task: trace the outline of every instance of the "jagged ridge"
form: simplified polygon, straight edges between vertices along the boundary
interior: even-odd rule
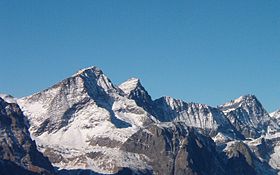
[[[261,143],[256,144],[254,139],[250,141],[244,139],[263,137],[268,142],[272,141],[274,146],[279,142],[274,137],[278,138],[277,133],[279,128],[263,108],[255,96],[247,95],[239,98],[217,108],[206,105],[194,103],[189,103],[169,97],[164,97],[153,100],[142,85],[139,79],[132,78],[118,86],[114,85],[98,67],[92,67],[81,70],[72,76],[41,92],[18,100],[19,104],[30,121],[30,132],[43,153],[49,157],[54,165],[62,169],[78,169],[77,173],[82,169],[88,169],[100,173],[116,173],[125,168],[141,173],[156,173],[163,174],[167,172],[176,173],[205,174],[204,172],[210,172],[211,167],[201,167],[202,160],[197,160],[193,166],[187,166],[193,162],[192,152],[197,148],[197,153],[201,145],[211,156],[215,152],[222,156],[226,160],[221,160],[217,157],[219,163],[215,164],[222,174],[226,173],[226,169],[236,169],[240,161],[249,166],[234,171],[240,173],[252,168],[251,174],[276,174],[269,165],[265,166],[263,171],[259,169],[261,163],[275,162],[276,158],[270,159],[251,152],[257,145],[261,147]],[[180,168],[175,171],[177,165],[167,171],[160,168],[154,163],[159,161],[158,157],[148,153],[144,153],[141,149],[147,146],[151,149],[156,149],[165,145],[170,145],[173,141],[177,142],[172,153],[181,155],[177,159],[172,159]],[[188,149],[180,150],[182,145],[178,143],[185,139],[191,139],[186,136],[178,134],[187,128],[199,132],[193,140],[194,144],[187,145]],[[244,147],[237,144],[231,148],[228,144],[237,141],[246,146]],[[275,147],[267,148],[269,155],[273,154]],[[216,142],[217,146],[205,143],[209,141],[213,142],[210,137]],[[164,140],[156,147],[157,139]],[[163,149],[164,154],[169,155],[170,151]],[[136,149],[131,149],[131,145],[138,145]],[[184,159],[185,155],[190,155],[191,159]],[[246,155],[252,156],[249,162]],[[277,170],[277,163],[272,165]],[[169,129],[173,125],[177,129]],[[209,162],[213,161],[209,158],[205,158]],[[236,157],[237,153],[241,159]],[[228,156],[224,155],[225,151]]]

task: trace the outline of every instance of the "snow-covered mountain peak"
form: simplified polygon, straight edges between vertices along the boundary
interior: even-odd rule
[[[98,76],[104,73],[103,72],[100,68],[99,68],[95,66],[92,66],[87,68],[81,69],[76,73],[72,76],[80,76],[78,75],[87,76],[89,74],[94,74]]]
[[[239,98],[232,100],[229,102],[223,105],[225,106],[234,104],[238,104],[246,102],[248,102],[252,101],[257,100],[256,96],[254,95],[249,94],[241,96]]]
[[[137,78],[131,78],[129,79],[117,87],[122,90],[122,91],[126,97],[135,101],[137,105],[141,107],[151,114],[153,114],[153,101],[151,97],[142,85],[139,79]]]
[[[92,164],[94,158],[84,154],[95,149],[98,153],[112,148],[117,149],[132,135],[142,127],[153,122],[153,118],[142,106],[138,105],[134,97],[140,101],[144,101],[149,98],[142,94],[146,94],[143,90],[138,88],[130,94],[132,96],[125,95],[121,89],[113,84],[99,68],[92,67],[81,70],[76,74],[39,93],[17,100],[28,119],[30,124],[30,131],[37,144],[41,146],[43,151],[51,149],[58,155],[70,160],[74,165],[69,164],[65,167],[62,160],[57,162],[56,166],[63,168],[81,167],[91,169],[101,173],[111,173],[113,168]],[[111,157],[112,153],[104,153],[105,161],[101,161],[102,163],[110,165],[107,161],[106,156]],[[67,150],[74,150],[79,156],[74,155],[73,153],[61,152],[60,149]],[[57,157],[47,152],[46,155],[50,156],[54,159]],[[131,82],[138,82],[136,80]]]
[[[84,84],[88,91],[92,91],[90,92],[88,93],[92,93],[93,90],[94,92],[98,88],[97,86],[101,87],[105,92],[118,92],[119,94],[120,90],[119,91],[118,87],[115,87],[109,78],[105,75],[101,69],[95,66],[90,66],[92,67],[85,68],[80,70],[70,78],[82,78]]]
[[[126,94],[130,94],[131,92],[131,91],[135,90],[138,86],[142,86],[140,82],[140,79],[136,78],[132,77],[134,78],[131,78],[119,85],[119,88]]]
[[[253,103],[260,103],[256,96],[254,95],[249,94],[247,95],[242,96],[237,99],[237,103],[239,101],[240,103],[244,102],[242,103],[248,103],[246,104]]]
[[[269,114],[272,122],[273,120],[278,126],[278,132],[280,137],[280,109],[277,110]],[[280,149],[280,146],[279,147]],[[279,157],[280,159],[280,156]]]
[[[257,96],[251,95],[244,95],[246,96],[242,96],[223,105],[219,106],[219,109],[224,112],[224,113],[230,121],[237,129],[239,131],[247,138],[250,137],[250,138],[254,138],[258,137],[264,133],[265,132],[273,132],[279,129],[279,127],[276,123],[270,116],[256,97]]]
[[[8,103],[16,103],[16,98],[15,98],[12,96],[8,94],[1,94],[0,92],[0,98],[1,98]]]
[[[226,114],[237,112],[240,113],[246,113],[246,117],[244,118],[248,118],[250,120],[256,120],[253,122],[256,126],[257,124],[257,123],[263,120],[269,120],[269,115],[260,102],[254,95],[244,95],[246,96],[242,96],[223,105],[219,106],[220,110],[221,110]]]
[[[273,118],[280,119],[280,109],[278,109],[278,110],[271,113],[270,114],[271,117]]]
[[[243,107],[248,106],[253,106],[258,105],[256,106],[261,106],[260,102],[258,100],[255,95],[253,95],[247,94],[249,95],[240,96],[239,98],[232,100],[231,101],[224,104],[220,106],[219,106],[223,111],[225,113],[231,112],[231,111],[243,106]]]

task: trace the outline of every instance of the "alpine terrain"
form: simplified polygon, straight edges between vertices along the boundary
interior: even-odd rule
[[[184,101],[170,97],[163,97],[153,100],[138,78],[132,78],[119,85],[113,84],[109,78],[98,67],[90,67],[81,70],[70,77],[38,93],[25,97],[16,99],[9,95],[0,94],[0,129],[1,133],[0,160],[0,174],[69,174],[73,175],[84,174],[129,174],[184,175],[257,175],[280,175],[280,110],[270,114],[266,111],[259,100],[253,95],[245,95],[217,107]]]

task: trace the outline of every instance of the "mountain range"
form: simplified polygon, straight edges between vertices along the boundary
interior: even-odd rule
[[[148,174],[169,175],[173,174],[204,175],[231,175],[280,174],[280,110],[270,114],[266,111],[259,100],[253,95],[245,95],[216,107],[181,100],[170,97],[163,97],[153,100],[138,78],[132,78],[119,85],[113,84],[109,78],[98,67],[90,67],[81,70],[51,87],[32,95],[17,99],[5,94],[0,94],[0,133],[0,174],[6,175],[11,174],[72,174]]]

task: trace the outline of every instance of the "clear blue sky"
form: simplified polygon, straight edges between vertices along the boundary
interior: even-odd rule
[[[101,68],[116,85],[131,77],[139,77],[146,88],[154,99],[166,95],[185,100],[208,104],[214,106],[220,104],[244,94],[255,94],[270,112],[280,107],[280,0],[274,0],[169,0],[85,0],[81,1],[61,0],[49,0],[45,1],[31,0],[0,0],[0,92],[9,93],[17,97],[26,96],[44,89],[65,78],[75,73],[78,69],[95,65]]]

